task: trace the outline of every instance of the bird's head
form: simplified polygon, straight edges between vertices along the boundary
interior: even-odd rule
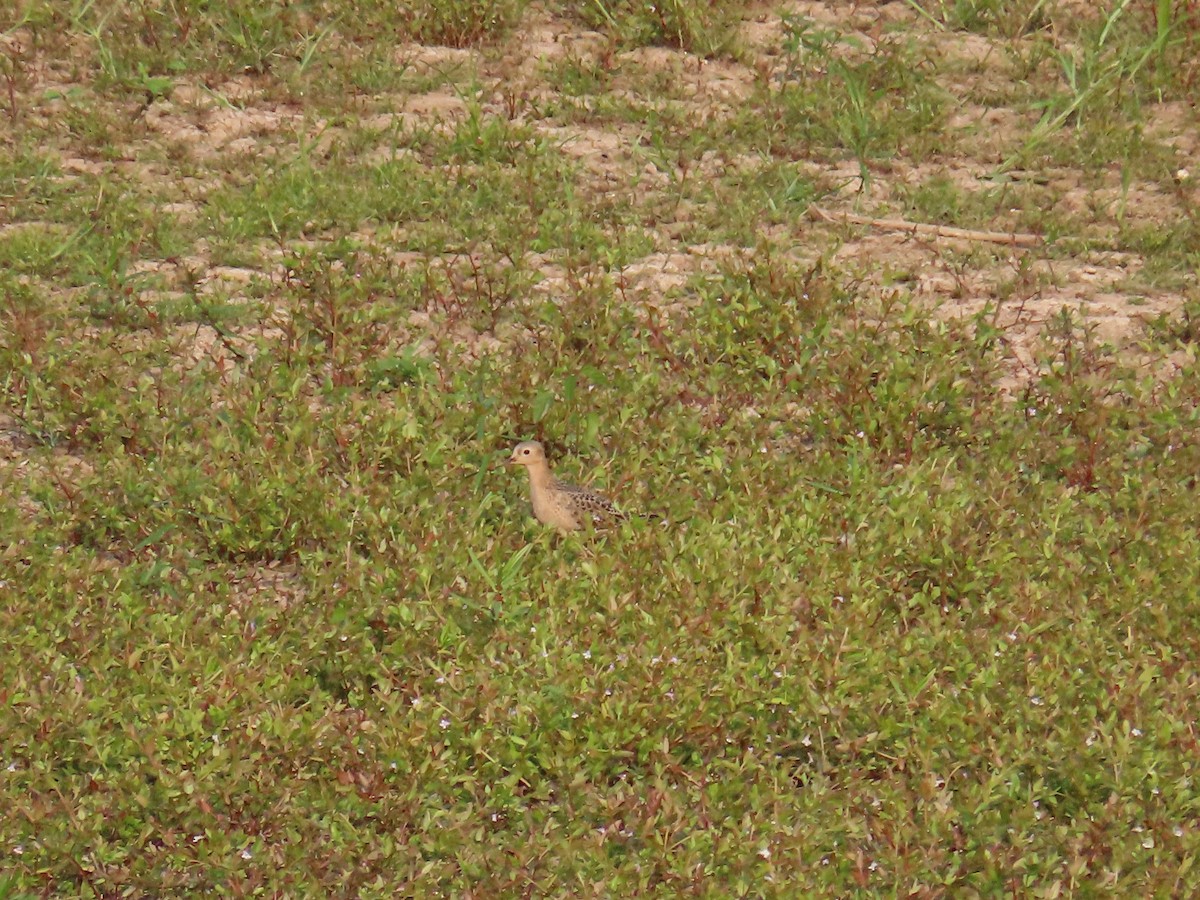
[[[508,463],[518,465],[532,465],[545,462],[546,458],[543,446],[535,441],[520,442],[513,450]]]

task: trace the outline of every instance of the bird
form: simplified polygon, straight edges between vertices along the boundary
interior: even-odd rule
[[[515,445],[508,463],[526,467],[529,477],[532,506],[535,517],[545,524],[553,526],[561,532],[572,532],[582,528],[609,525],[626,517],[607,497],[587,489],[560,481],[551,473],[543,445],[535,441],[525,441]]]

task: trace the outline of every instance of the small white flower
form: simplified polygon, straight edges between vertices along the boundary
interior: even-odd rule
[[[13,847],[12,852],[15,855],[23,855],[24,851],[23,845],[19,844]]]
[[[765,860],[769,860],[771,856],[770,849],[765,846],[759,849],[758,854],[761,858]]]
[[[242,859],[246,860],[250,860],[252,858],[252,854],[249,848],[246,848],[241,851],[240,855]]]
[[[443,717],[443,718],[439,720],[439,726],[444,730],[448,729],[451,723],[448,718]]]
[[[1133,728],[1131,731],[1132,736],[1137,737],[1141,737],[1144,733],[1138,728]]]
[[[590,660],[592,657],[592,652],[589,650],[584,650],[583,656],[585,660]]]
[[[1034,695],[1030,697],[1030,701],[1033,705],[1037,706],[1041,706],[1044,702],[1040,696]]]

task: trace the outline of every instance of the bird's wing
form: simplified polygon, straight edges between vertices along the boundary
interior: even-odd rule
[[[616,508],[610,500],[602,495],[582,487],[559,482],[556,486],[565,500],[577,513],[590,516],[594,522],[599,523],[609,520],[625,518],[624,514]]]

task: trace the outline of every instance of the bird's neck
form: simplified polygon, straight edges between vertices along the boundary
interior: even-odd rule
[[[540,490],[552,487],[554,480],[549,468],[545,463],[538,465],[532,465],[528,467],[530,480],[533,487]]]

